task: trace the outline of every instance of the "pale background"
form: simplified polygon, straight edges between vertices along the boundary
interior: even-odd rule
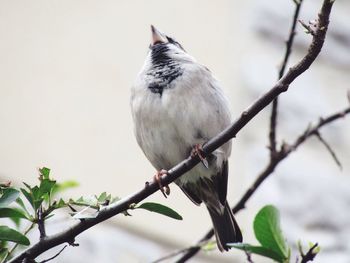
[[[30,1],[0,0],[0,180],[10,179],[18,185],[23,181],[34,183],[37,177],[36,167],[46,166],[52,168],[52,175],[59,181],[74,179],[80,183],[79,187],[67,193],[67,196],[87,196],[105,191],[121,197],[128,195],[144,186],[145,181],[150,180],[155,171],[143,155],[134,138],[129,104],[130,88],[144,61],[150,40],[150,24],[173,36],[201,63],[211,69],[220,81],[231,103],[232,112],[235,117],[262,93],[272,86],[277,76],[277,68],[281,60],[293,10],[293,0],[205,1],[95,1]],[[300,239],[304,241],[318,241],[323,249],[318,262],[350,262],[349,188],[350,159],[349,118],[331,125],[324,130],[324,135],[337,152],[345,168],[340,172],[322,145],[313,139],[284,162],[248,203],[247,208],[237,216],[247,242],[257,244],[251,233],[253,216],[264,204],[273,203],[281,209],[284,230],[290,242]],[[80,247],[67,249],[55,262],[149,262],[173,250],[195,243],[211,224],[205,208],[195,206],[172,184],[172,195],[166,200],[158,192],[147,200],[161,202],[175,209],[185,218],[182,222],[142,211],[132,211],[133,217],[118,216],[104,225],[88,231],[76,239]],[[291,142],[311,121],[347,106],[346,90],[350,88],[350,36],[349,3],[344,0],[337,0],[332,15],[332,23],[323,54],[306,74],[298,79],[281,101],[280,138]],[[230,163],[229,202],[234,204],[264,167],[268,159],[267,142],[269,110],[266,110],[251,122],[234,140],[232,157]],[[299,26],[296,48],[292,61],[297,61],[304,53],[310,39]],[[302,17],[305,21],[314,18],[321,4],[320,0],[309,0],[303,8]],[[238,251],[232,251],[223,256],[216,252],[204,253],[197,263],[213,257],[217,260],[228,261],[243,255]]]

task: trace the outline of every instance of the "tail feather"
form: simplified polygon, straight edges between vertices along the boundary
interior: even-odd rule
[[[213,223],[215,236],[216,236],[217,244],[220,251],[228,250],[231,248],[226,245],[229,243],[233,243],[242,242],[243,238],[242,239],[242,234],[238,225],[228,204],[226,200],[223,213],[219,214],[217,210],[207,206],[210,215]]]

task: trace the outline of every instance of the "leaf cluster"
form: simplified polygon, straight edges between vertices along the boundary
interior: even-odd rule
[[[231,246],[238,249],[243,250],[249,255],[254,254],[269,258],[277,262],[282,263],[289,263],[291,258],[291,249],[286,240],[281,229],[280,222],[280,215],[278,210],[275,206],[271,205],[266,205],[259,211],[255,217],[253,225],[254,233],[256,238],[260,244],[258,245],[253,245],[246,243],[240,243],[228,244]],[[317,251],[316,249],[316,255],[319,251],[319,246]],[[309,246],[312,247],[313,243]],[[303,257],[303,254],[300,255]]]
[[[16,249],[18,245],[26,246],[30,245],[30,241],[27,236],[30,230],[37,224],[41,238],[46,236],[45,229],[46,220],[54,216],[53,212],[58,209],[66,207],[71,210],[70,214],[73,219],[77,219],[82,221],[88,218],[95,218],[101,209],[120,200],[121,199],[105,192],[89,197],[80,197],[76,199],[71,198],[67,201],[62,198],[56,199],[56,196],[67,189],[78,186],[77,182],[69,181],[59,183],[50,176],[50,168],[44,167],[39,169],[38,184],[33,186],[23,182],[23,187],[18,188],[12,187],[10,183],[6,183],[0,184],[0,218],[6,219],[0,221],[0,262],[4,262],[12,256],[12,252]],[[174,210],[164,205],[151,202],[146,202],[139,205],[133,205],[129,207],[131,210],[142,209],[161,214],[182,221],[182,217]],[[28,226],[26,230],[22,230],[22,221],[27,221]],[[124,211],[124,215],[130,215],[128,211]],[[5,224],[1,224],[4,220]]]
[[[29,246],[30,242],[27,236],[28,232],[40,221],[44,222],[53,215],[52,212],[57,209],[65,207],[69,204],[61,198],[58,201],[53,199],[57,194],[69,188],[77,186],[77,183],[72,181],[68,181],[61,184],[58,183],[50,177],[50,169],[46,167],[37,169],[39,170],[39,184],[32,186],[26,183],[23,183],[24,187],[19,189],[12,187],[10,183],[6,183],[0,184],[0,218],[3,218],[0,225],[0,261],[3,262],[9,258],[14,250],[18,245]],[[27,221],[28,228],[22,232],[20,230],[22,227],[22,221]],[[11,247],[11,243],[15,244]]]

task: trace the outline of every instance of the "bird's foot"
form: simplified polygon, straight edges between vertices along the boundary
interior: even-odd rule
[[[162,169],[162,170],[157,172],[154,176],[154,181],[156,181],[158,183],[160,190],[166,199],[169,194],[170,196],[170,187],[168,185],[164,186],[163,186],[161,181],[161,177],[168,174],[168,172],[166,170]]]
[[[208,161],[206,159],[203,155],[203,149],[201,144],[195,144],[193,148],[192,147],[191,156],[194,157],[198,156],[203,165],[208,169],[209,167]]]

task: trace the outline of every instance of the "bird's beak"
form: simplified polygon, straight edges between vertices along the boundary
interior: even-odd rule
[[[151,24],[152,37],[151,41],[151,45],[155,45],[157,43],[167,43],[168,41],[166,37],[158,30],[152,25]]]

